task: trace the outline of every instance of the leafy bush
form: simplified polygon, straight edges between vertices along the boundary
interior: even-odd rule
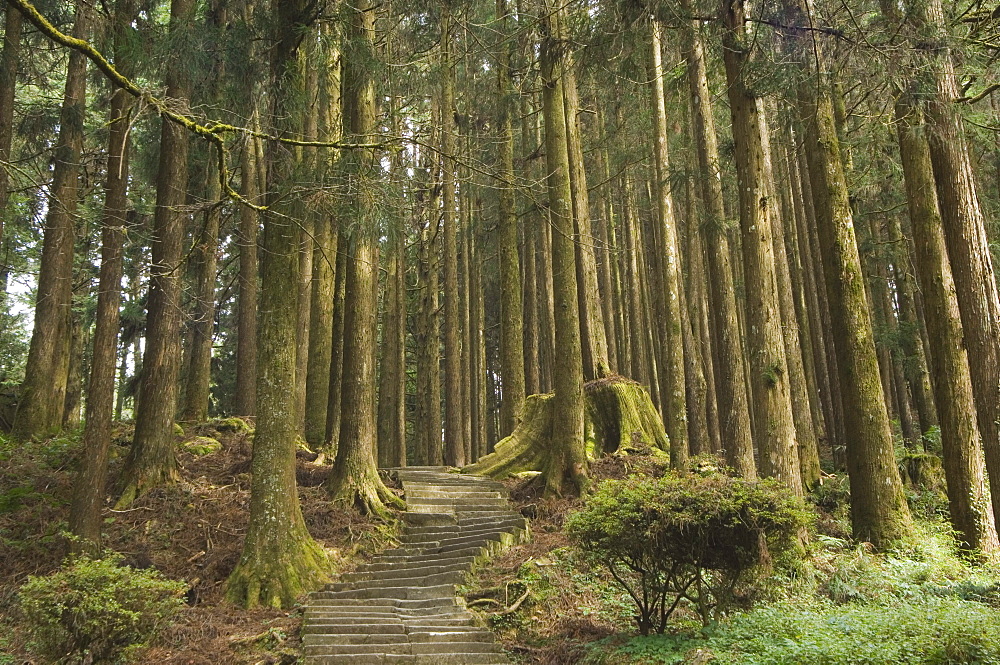
[[[186,588],[183,583],[165,579],[156,570],[138,570],[119,566],[113,559],[94,560],[80,557],[61,570],[45,577],[32,577],[20,588],[20,600],[32,637],[32,648],[51,662],[64,663],[122,663],[132,651],[142,648],[164,626],[183,604],[182,595]]]
[[[638,628],[644,636],[652,629],[662,633],[672,612],[686,599],[696,608],[704,624],[728,609],[740,584],[753,582],[752,570],[766,568],[771,556],[797,551],[799,534],[809,522],[810,515],[803,503],[776,480],[751,481],[716,473],[705,476],[673,472],[661,478],[634,477],[603,483],[583,509],[569,517],[566,527],[569,537],[596,561],[605,566],[627,592],[638,608]]]

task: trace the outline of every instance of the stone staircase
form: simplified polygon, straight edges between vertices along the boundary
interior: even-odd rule
[[[407,505],[400,547],[385,551],[354,572],[341,575],[341,581],[311,595],[306,611],[303,629],[303,647],[306,665],[352,664],[509,665],[509,661],[495,642],[490,631],[474,626],[473,617],[454,590],[473,565],[527,538],[528,522],[510,507],[504,487],[495,481],[449,473],[439,467],[410,467],[394,470],[403,485]]]

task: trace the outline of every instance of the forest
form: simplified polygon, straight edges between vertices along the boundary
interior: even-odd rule
[[[1000,295],[993,265],[1000,245],[1000,10],[981,0],[415,0],[413,6],[387,0],[5,0],[0,61],[0,575],[0,663],[314,663],[299,634],[305,596],[409,537],[405,466],[499,480],[534,534],[481,565],[458,587],[470,608],[517,663],[1000,663]],[[165,596],[183,604],[148,608],[150,628],[121,639],[49,610],[69,589],[86,599]]]

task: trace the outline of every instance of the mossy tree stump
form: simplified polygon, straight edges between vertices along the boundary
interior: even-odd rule
[[[586,433],[588,458],[593,459],[605,454],[627,454],[641,450],[669,451],[669,444],[662,421],[646,389],[637,383],[620,375],[587,382],[584,387],[586,407]],[[498,478],[504,478],[523,471],[539,471],[544,474],[561,473],[566,470],[553,468],[555,461],[551,442],[554,426],[553,393],[527,396],[517,426],[509,436],[497,443],[495,451],[473,464],[462,468],[462,472]]]

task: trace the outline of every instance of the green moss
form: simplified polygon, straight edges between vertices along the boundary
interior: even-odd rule
[[[222,449],[222,444],[215,439],[209,437],[199,436],[186,441],[181,445],[185,450],[190,453],[197,456],[204,456],[217,452]]]
[[[248,421],[239,417],[230,417],[226,418],[220,418],[212,420],[210,424],[215,429],[220,432],[235,433],[250,433],[254,431],[254,426]]]

